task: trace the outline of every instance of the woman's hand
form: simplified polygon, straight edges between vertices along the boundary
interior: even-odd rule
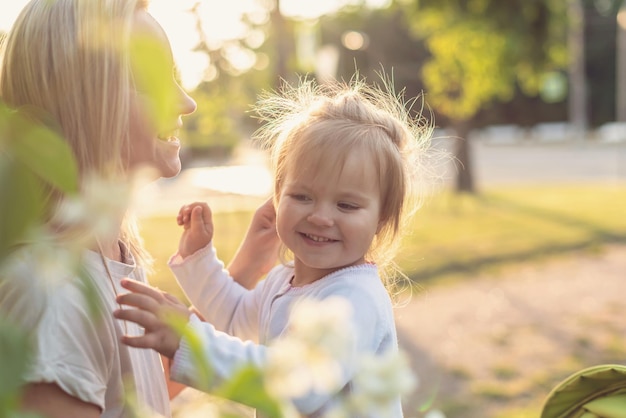
[[[112,314],[118,319],[133,322],[144,328],[145,332],[143,336],[130,336],[126,335],[122,337],[122,343],[132,347],[153,349],[171,359],[179,347],[181,337],[173,325],[175,320],[187,322],[191,312],[185,305],[173,296],[158,289],[137,281],[129,279],[123,279],[121,283],[124,288],[128,289],[130,293],[118,295],[116,299],[119,304],[131,306],[138,309],[118,309]]]

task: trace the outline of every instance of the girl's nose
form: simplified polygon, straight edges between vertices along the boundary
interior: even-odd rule
[[[313,210],[311,214],[308,214],[307,221],[317,226],[328,227],[332,226],[334,223],[331,215],[328,210],[317,206]]]

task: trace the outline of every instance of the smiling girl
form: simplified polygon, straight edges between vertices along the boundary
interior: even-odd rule
[[[114,315],[145,327],[145,336],[123,338],[125,343],[135,347],[153,348],[174,360],[171,369],[173,378],[187,384],[197,384],[198,371],[192,359],[190,346],[159,319],[163,309],[175,309],[190,318],[187,326],[204,336],[203,352],[213,365],[217,383],[229,379],[243,364],[252,363],[261,366],[267,361],[267,346],[288,332],[291,309],[305,298],[323,300],[334,297],[344,298],[351,306],[353,340],[351,360],[365,353],[379,356],[399,351],[391,301],[383,282],[394,278],[389,269],[406,214],[413,212],[413,174],[429,145],[429,128],[410,118],[404,103],[387,89],[375,88],[355,78],[351,83],[319,86],[305,80],[298,87],[285,89],[282,95],[267,95],[256,106],[266,124],[258,133],[270,149],[274,171],[274,204],[276,208],[276,230],[286,250],[281,265],[276,267],[251,291],[234,283],[217,257],[212,243],[213,231],[209,207],[197,202],[181,209],[178,220],[185,228],[178,252],[169,263],[188,297],[209,323],[187,312],[161,292],[131,281],[122,284],[135,293],[119,296],[119,302],[141,309],[119,310]],[[339,395],[349,392],[356,371],[354,362],[342,359],[340,391],[328,394],[312,392],[293,400],[298,412],[310,416],[321,416]],[[390,417],[403,416],[399,396],[392,404]]]

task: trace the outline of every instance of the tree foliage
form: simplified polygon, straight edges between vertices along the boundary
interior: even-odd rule
[[[410,28],[417,38],[423,39],[431,55],[424,65],[422,74],[430,105],[438,112],[454,120],[467,120],[492,101],[506,101],[511,100],[518,86],[525,94],[536,95],[540,91],[545,75],[551,72],[561,70],[567,66],[566,33],[566,2],[561,0],[510,0],[505,2],[497,0],[406,0],[401,3],[405,9]]]

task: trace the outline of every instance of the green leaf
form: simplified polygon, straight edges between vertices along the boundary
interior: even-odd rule
[[[159,129],[172,129],[172,126],[159,126],[176,110],[171,107],[179,103],[173,71],[173,64],[168,50],[164,48],[162,44],[151,37],[136,33],[131,40],[131,63],[135,87],[142,97],[148,100],[146,107],[152,111],[151,116]]]
[[[71,149],[68,143],[53,131],[38,125],[23,125],[20,129],[20,136],[11,142],[11,152],[18,160],[48,183],[64,192],[70,193],[78,191],[78,168]]]
[[[39,183],[36,177],[25,167],[12,159],[6,154],[0,153],[0,210],[0,260],[4,260],[14,246],[22,239],[29,228],[37,223],[43,212],[44,203]]]
[[[593,400],[584,405],[584,409],[597,415],[602,417],[613,418],[626,418],[626,394],[622,394],[618,395],[611,395]]]
[[[205,356],[202,347],[202,340],[193,329],[187,327],[187,319],[172,315],[171,315],[163,319],[182,337],[186,339],[191,352],[192,359],[198,370],[198,381],[196,382],[198,389],[207,392],[209,392],[213,378],[213,370],[208,360]]]
[[[87,270],[81,265],[76,268],[76,271],[80,279],[81,289],[83,295],[87,303],[90,316],[94,321],[100,321],[106,313],[103,304],[103,302],[99,294],[93,278],[89,274]]]
[[[30,342],[26,332],[0,317],[0,358],[6,360],[0,362],[0,404],[4,405],[11,404],[12,400],[16,398],[23,383],[23,377],[27,370],[32,353]]]
[[[282,417],[283,413],[279,403],[266,392],[263,381],[263,376],[262,371],[253,366],[249,366],[242,369],[220,387],[216,392],[218,396],[256,408],[258,412],[270,417]]]

